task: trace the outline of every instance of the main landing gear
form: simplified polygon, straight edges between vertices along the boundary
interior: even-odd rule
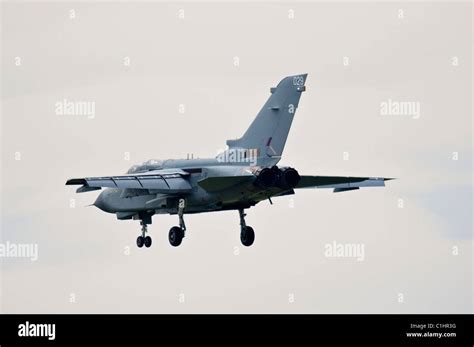
[[[255,239],[255,235],[254,231],[252,227],[246,225],[245,220],[245,218],[246,214],[245,214],[243,209],[239,209],[240,221],[241,231],[240,236],[241,242],[244,246],[248,247],[252,245]]]
[[[168,237],[169,239],[170,244],[175,247],[179,246],[182,242],[183,237],[184,239],[186,227],[184,221],[183,215],[184,213],[185,201],[184,199],[180,199],[178,205],[179,226],[174,226],[170,229]]]

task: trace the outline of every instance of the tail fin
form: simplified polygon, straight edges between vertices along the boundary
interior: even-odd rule
[[[245,133],[241,138],[234,140],[229,140],[226,142],[230,150],[238,149],[241,150],[252,150],[257,153],[257,165],[266,166],[272,166],[277,164],[281,157],[288,135],[302,92],[305,91],[305,82],[308,74],[285,77],[275,88],[271,88],[271,95]]]

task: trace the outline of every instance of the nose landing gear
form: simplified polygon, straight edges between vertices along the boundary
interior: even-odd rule
[[[144,246],[147,248],[151,247],[152,243],[152,240],[150,236],[146,236],[147,230],[147,221],[144,219],[143,218],[140,222],[141,226],[142,224],[141,232],[142,230],[142,235],[141,235],[137,238],[136,243],[139,248],[141,248]],[[150,218],[150,223],[151,221],[151,216]]]

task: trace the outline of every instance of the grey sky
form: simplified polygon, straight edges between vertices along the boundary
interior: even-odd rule
[[[472,312],[472,3],[296,3],[183,3],[2,3],[1,40],[2,133],[1,242],[39,243],[39,261],[1,257],[1,307],[3,312],[160,312],[462,313]],[[188,235],[180,248],[171,248],[166,237],[170,227],[177,224],[177,216],[156,216],[149,230],[155,244],[149,249],[137,249],[134,243],[140,228],[136,221],[119,221],[89,205],[98,193],[77,194],[64,184],[67,178],[124,173],[131,165],[152,158],[181,158],[191,152],[200,157],[213,156],[225,146],[225,140],[241,136],[269,95],[269,89],[287,74],[310,73],[281,163],[291,165],[304,174],[398,177],[384,188],[336,194],[322,190],[299,190],[295,196],[274,199],[274,206],[264,202],[248,211],[247,222],[256,229],[255,245],[245,250],[240,244],[237,211],[186,216]],[[325,258],[325,245],[332,242],[365,244],[365,260]],[[55,104],[64,100],[95,102],[95,117],[56,115]],[[389,100],[419,102],[420,117],[380,114],[380,104]],[[184,114],[179,113],[179,104],[186,105]],[[124,66],[124,57],[130,57],[130,66]],[[184,9],[184,19],[179,19],[179,9]],[[294,19],[289,19],[289,10],[294,10]],[[70,208],[70,199],[75,199],[75,208]],[[73,293],[77,303],[69,303]]]

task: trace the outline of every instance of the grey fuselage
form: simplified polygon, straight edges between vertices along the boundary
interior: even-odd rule
[[[128,173],[141,173],[153,170],[181,170],[189,173],[189,182],[192,188],[189,192],[183,194],[179,197],[169,194],[157,193],[152,190],[136,190],[113,188],[107,188],[100,193],[94,205],[106,212],[116,213],[118,219],[128,219],[141,212],[155,214],[176,214],[178,200],[184,197],[186,204],[185,213],[194,213],[246,208],[254,205],[260,201],[269,198],[268,194],[262,194],[262,190],[247,183],[240,185],[236,185],[229,189],[225,189],[217,192],[208,192],[198,185],[198,181],[211,177],[247,176],[254,177],[252,172],[256,167],[249,162],[241,162],[233,163],[221,161],[215,158],[208,159],[173,159],[162,161],[149,161],[143,165],[131,167]]]

